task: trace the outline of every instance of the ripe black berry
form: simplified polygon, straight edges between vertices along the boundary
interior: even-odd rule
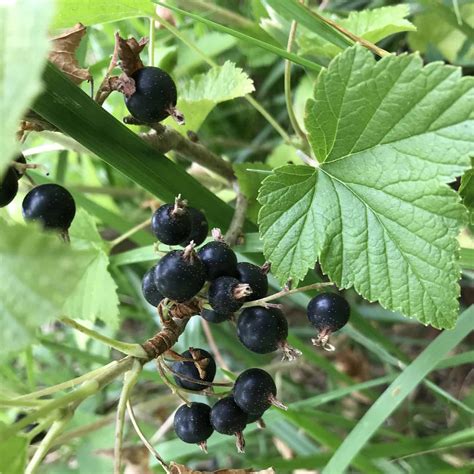
[[[201,317],[207,321],[209,322],[216,323],[221,323],[228,320],[232,318],[233,314],[234,313],[225,314],[227,313],[220,313],[213,310],[207,309],[203,309],[201,312]]]
[[[156,210],[152,217],[151,225],[153,233],[162,243],[170,245],[175,245],[180,243],[190,235],[191,231],[191,215],[189,211],[185,206],[184,202],[178,197],[176,200],[175,204],[167,204],[162,206]]]
[[[177,91],[175,83],[168,73],[157,67],[144,67],[134,72],[131,76],[135,82],[135,93],[129,97],[125,99],[126,106],[133,117],[142,122],[147,123],[151,123],[160,122],[170,115],[177,102]]]
[[[174,428],[177,436],[183,441],[187,443],[193,443],[200,444],[205,450],[205,441],[213,434],[213,428],[210,421],[211,408],[206,404],[197,402],[193,402],[190,406],[182,405],[176,412],[174,418]]]
[[[199,257],[205,266],[207,275],[207,280],[211,281],[221,276],[237,276],[237,257],[233,251],[225,242],[219,241],[212,241],[203,246],[198,252]]]
[[[250,263],[244,262],[237,263],[237,277],[240,282],[243,283],[249,284],[252,290],[252,294],[246,298],[246,301],[252,301],[263,298],[267,295],[268,289],[268,279],[266,273],[259,267]]]
[[[309,321],[317,330],[319,334],[312,342],[316,345],[320,345],[324,348],[331,350],[335,349],[328,343],[329,335],[342,328],[348,322],[350,315],[350,307],[345,298],[335,293],[321,293],[313,298],[309,303],[307,307],[307,313]]]
[[[234,384],[233,392],[234,400],[239,407],[247,413],[254,415],[259,415],[259,418],[273,403],[277,406],[282,406],[280,402],[276,401],[275,397],[277,392],[275,383],[270,375],[264,370],[257,368],[253,368],[245,371],[239,375]]]
[[[0,184],[0,207],[3,207],[9,204],[15,197],[18,191],[18,181],[16,173],[12,167],[8,167],[6,171]]]
[[[221,399],[211,408],[211,423],[213,427],[217,432],[228,435],[237,435],[237,449],[242,453],[245,445],[242,433],[247,423],[248,416],[234,401],[233,397],[229,396]]]
[[[26,195],[23,201],[23,215],[26,220],[38,221],[47,229],[58,229],[65,232],[70,226],[75,215],[76,208],[74,200],[71,194],[63,187],[57,184],[44,184],[35,187]]]
[[[156,265],[148,270],[143,277],[141,285],[143,295],[147,302],[156,308],[163,298],[163,295],[159,291],[156,286],[155,281],[155,271]]]
[[[193,250],[188,247],[184,250],[178,251],[172,251],[166,254],[156,265],[154,274],[156,287],[163,296],[178,302],[183,302],[188,300],[195,296],[201,289],[205,282],[205,270],[202,263]]]
[[[203,243],[206,238],[208,234],[209,228],[207,220],[204,214],[199,210],[189,206],[189,210],[191,218],[191,233],[187,237],[181,244],[183,246],[187,246],[192,240],[197,246]]]
[[[203,349],[190,348],[189,350],[182,353],[181,356],[191,361],[181,361],[175,362],[172,366],[175,382],[181,387],[189,390],[196,391],[204,390],[208,385],[198,383],[192,380],[201,380],[207,382],[213,382],[216,372],[216,365],[212,355]]]
[[[232,313],[240,309],[244,302],[245,297],[251,294],[250,286],[246,284],[242,284],[235,278],[227,276],[222,276],[212,281],[208,293],[209,304],[217,312],[225,314]]]
[[[237,329],[238,336],[241,342],[249,349],[254,352],[262,354],[273,352],[285,342],[288,334],[288,324],[282,312],[276,308],[267,308],[257,306],[247,308],[242,312],[238,320]]]

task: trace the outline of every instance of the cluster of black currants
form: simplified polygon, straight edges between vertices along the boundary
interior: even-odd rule
[[[286,339],[288,335],[288,323],[281,310],[271,305],[262,306],[258,305],[252,306],[252,302],[264,298],[268,290],[267,265],[261,267],[245,262],[238,262],[236,254],[225,242],[217,229],[213,230],[214,240],[207,243],[195,251],[195,246],[203,243],[206,238],[209,227],[205,215],[200,211],[187,205],[179,196],[174,203],[161,206],[152,216],[152,229],[157,238],[164,244],[184,246],[184,250],[172,250],[162,257],[160,261],[145,274],[142,280],[142,290],[147,301],[154,306],[158,306],[164,298],[179,303],[185,303],[198,295],[205,303],[200,315],[206,320],[213,323],[220,323],[234,318],[235,313],[243,308],[237,320],[237,334],[240,341],[251,351],[262,354],[269,353],[281,348],[289,358],[296,356],[296,351],[288,346]]]
[[[226,393],[211,407],[205,403],[195,402],[179,407],[175,414],[174,421],[175,432],[180,439],[187,443],[197,444],[206,451],[206,441],[214,431],[227,435],[233,435],[237,437],[236,444],[239,452],[243,452],[245,444],[242,432],[248,424],[259,422],[263,427],[262,415],[272,405],[285,408],[276,398],[276,386],[270,374],[260,368],[251,368],[241,373],[233,385],[231,393]],[[173,364],[171,368],[177,385],[187,390],[194,391],[201,391],[212,385],[216,372],[216,365],[211,354],[203,349],[191,349],[181,354],[181,359]]]

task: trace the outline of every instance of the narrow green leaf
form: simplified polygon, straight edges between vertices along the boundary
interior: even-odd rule
[[[461,248],[460,251],[460,264],[462,268],[471,269],[469,270],[474,270],[474,249],[465,248]]]
[[[44,73],[45,90],[33,106],[34,110],[47,120],[72,137],[106,162],[164,201],[169,202],[180,193],[195,207],[206,209],[206,213],[211,225],[226,229],[232,217],[232,208],[218,198],[178,166],[152,148],[105,110],[96,104],[88,95],[70,81],[50,63]],[[251,225],[249,230],[255,227]]]
[[[52,25],[53,28],[66,28],[71,27],[79,22],[87,26],[136,17],[151,16],[154,14],[154,9],[149,0],[121,0],[117,1],[103,0],[56,0],[56,13]]]
[[[2,122],[0,129],[0,142],[2,146],[0,157],[0,175],[3,175],[3,170],[15,155],[18,150],[18,142],[16,138],[16,133],[19,123],[28,107],[40,91],[41,87],[41,73],[45,64],[49,44],[47,36],[48,26],[52,17],[52,2],[48,0],[41,2],[34,0],[19,0],[0,3],[0,39],[1,43],[0,58],[0,115]]]
[[[213,29],[233,36],[274,53],[279,56],[314,71],[319,72],[323,66],[298,56],[274,45],[240,32],[231,28],[219,24],[200,16],[178,8],[168,4],[164,4],[161,2],[156,0],[152,0],[153,2],[180,13],[208,26]]]
[[[353,42],[326,22],[323,17],[296,0],[267,0],[265,1],[281,15],[289,20],[294,20],[319,36],[325,39],[336,46],[342,48],[346,48],[354,43]]]
[[[61,242],[57,234],[43,233],[37,226],[8,226],[1,224],[0,253],[0,275],[3,283],[0,288],[0,324],[2,329],[0,336],[0,346],[5,353],[23,350],[31,341],[37,329],[42,325],[60,316],[65,300],[74,288],[93,258],[93,253],[86,250],[75,250]]]
[[[356,426],[344,440],[322,472],[326,474],[340,474],[350,465],[355,457],[385,421],[428,374],[453,349],[474,329],[474,308],[471,307],[461,315],[454,330],[442,332],[392,383],[369,409]]]
[[[265,254],[280,281],[301,280],[318,258],[324,271],[341,288],[353,287],[365,298],[439,328],[452,327],[458,316],[459,270],[457,236],[466,211],[459,203],[455,192],[445,185],[469,167],[469,154],[474,150],[474,136],[470,131],[474,123],[474,80],[470,77],[461,78],[461,70],[435,63],[424,66],[418,55],[390,56],[376,62],[368,51],[357,45],[336,57],[318,81],[314,100],[308,101],[306,124],[309,140],[320,163],[319,167],[289,166],[279,168],[263,182],[259,198],[262,204],[259,219]]]

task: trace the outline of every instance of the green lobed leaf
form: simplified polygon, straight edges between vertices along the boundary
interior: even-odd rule
[[[474,79],[469,77],[461,78],[460,70],[434,63],[424,67],[418,55],[390,56],[376,62],[368,51],[358,46],[347,50],[334,60],[318,81],[314,100],[308,101],[306,124],[311,145],[320,163],[319,168],[304,166],[284,166],[264,180],[259,197],[262,207],[259,220],[266,258],[272,262],[272,270],[282,283],[290,278],[300,281],[318,258],[328,276],[342,288],[352,287],[369,301],[377,300],[385,307],[440,328],[453,326],[457,316],[459,287],[458,244],[456,238],[466,213],[456,194],[445,184],[466,171],[474,146],[473,121]]]
[[[23,474],[26,465],[28,440],[24,437],[16,435],[1,443],[0,446],[0,474]],[[0,426],[0,431],[6,426],[2,423]]]
[[[373,43],[376,43],[385,38],[393,34],[405,31],[413,31],[417,28],[405,18],[411,13],[408,5],[402,4],[398,5],[378,8],[370,10],[356,11],[352,11],[347,18],[334,20],[342,27],[354,34]],[[328,56],[333,57],[341,51],[341,48],[327,41],[311,32],[305,32],[299,37],[298,42],[301,54],[311,54]]]
[[[187,130],[197,131],[207,116],[216,105],[222,102],[234,99],[238,97],[242,97],[254,91],[253,81],[243,71],[230,61],[226,61],[223,66],[218,66],[212,68],[204,74],[195,75],[192,79],[182,85],[179,90],[177,108],[186,116],[186,123],[184,127],[176,124],[174,120],[168,118],[166,124],[172,126],[185,135]]]
[[[70,228],[71,246],[76,249],[86,250],[92,253],[93,257],[74,289],[68,297],[64,306],[64,312],[68,317],[92,321],[100,319],[113,328],[117,327],[119,311],[118,307],[119,303],[117,292],[117,285],[108,270],[109,262],[104,243],[97,229],[93,218],[80,208]]]
[[[64,28],[71,27],[80,22],[86,26],[120,20],[127,18],[146,16],[150,16],[154,14],[154,9],[149,0],[118,0],[114,1],[106,0],[56,0],[56,11],[52,26],[54,28]]]
[[[0,115],[2,122],[0,129],[0,142],[2,146],[2,151],[0,155],[0,174],[3,174],[3,169],[14,157],[18,150],[18,142],[16,138],[16,133],[21,119],[27,108],[41,89],[41,74],[46,61],[46,56],[48,49],[47,28],[52,16],[52,2],[48,0],[41,2],[34,0],[19,0],[0,4],[0,30],[1,46],[0,57],[0,88],[1,92]]]
[[[0,276],[3,283],[0,289],[0,323],[3,328],[0,337],[0,346],[5,353],[23,350],[32,340],[36,331],[41,325],[61,316],[64,303],[79,281],[83,273],[94,257],[94,253],[86,250],[74,250],[60,241],[58,235],[42,232],[35,226],[8,226],[0,224],[1,235],[0,244]]]

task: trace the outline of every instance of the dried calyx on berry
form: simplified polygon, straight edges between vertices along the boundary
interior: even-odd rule
[[[188,406],[184,404],[176,411],[174,418],[174,428],[177,436],[183,441],[187,443],[198,444],[203,451],[207,453],[207,446],[206,441],[212,434],[214,430],[210,420],[211,408],[207,405],[203,403],[193,402]]]
[[[234,383],[233,392],[233,396],[236,403],[239,407],[247,413],[255,416],[259,415],[259,417],[272,405],[285,409],[287,408],[280,402],[276,398],[277,389],[272,377],[264,370],[257,368],[251,368],[241,373]]]
[[[177,385],[185,389],[193,391],[202,391],[210,386],[206,384],[200,384],[199,381],[203,381],[209,383],[213,382],[216,372],[216,365],[214,359],[211,354],[203,349],[195,348],[189,348],[189,350],[182,353],[180,357],[184,360],[174,362],[171,368]]]
[[[269,267],[263,267],[263,268],[253,264],[245,262],[241,262],[237,264],[237,277],[240,282],[243,283],[249,284],[252,290],[252,294],[246,297],[245,301],[252,301],[263,298],[267,295],[268,289],[268,278],[266,269]]]
[[[209,287],[208,297],[210,306],[217,312],[225,314],[232,313],[240,309],[244,302],[246,297],[251,295],[252,291],[250,285],[241,283],[236,278],[225,276],[213,280]]]
[[[244,309],[239,317],[237,325],[237,332],[239,340],[250,350],[257,353],[263,354],[272,352],[278,349],[282,349],[284,354],[283,359],[292,360],[302,354],[299,351],[289,346],[286,340],[288,335],[288,323],[281,310],[273,307],[252,306]]]
[[[24,219],[30,221],[38,221],[46,229],[53,229],[65,232],[68,230],[74,218],[76,210],[75,202],[72,196],[67,189],[57,184],[50,183],[39,185],[33,188],[25,197],[22,204]]]
[[[151,224],[152,230],[158,240],[167,245],[176,245],[181,243],[190,235],[192,228],[192,223],[191,214],[188,208],[185,200],[182,200],[180,195],[176,197],[174,204],[167,204],[163,205],[156,210],[152,217]]]
[[[323,347],[325,350],[332,351],[336,348],[329,343],[329,338],[332,333],[337,331],[346,325],[350,316],[350,307],[345,298],[335,293],[326,292],[315,296],[309,303],[307,307],[307,315],[310,322],[316,329],[318,333],[317,337],[312,339],[314,345]]]
[[[163,296],[179,303],[187,301],[194,297],[201,289],[205,282],[205,271],[204,266],[194,251],[194,244],[190,244],[183,250],[178,250],[172,251],[163,256],[156,266],[154,273],[156,287]]]
[[[198,250],[198,254],[206,269],[206,278],[210,281],[222,276],[237,276],[237,257],[233,251],[223,239],[218,229],[213,229],[212,234],[215,240],[206,244]]]
[[[155,275],[156,265],[150,269],[146,272],[142,279],[141,286],[143,295],[147,302],[156,308],[163,299],[163,296],[160,292],[156,286],[155,281]]]
[[[245,446],[245,441],[242,432],[247,424],[248,416],[235,402],[234,397],[230,396],[221,399],[215,403],[211,410],[211,423],[214,429],[221,434],[230,435],[234,435],[237,437],[236,444],[238,452],[243,454]]]

